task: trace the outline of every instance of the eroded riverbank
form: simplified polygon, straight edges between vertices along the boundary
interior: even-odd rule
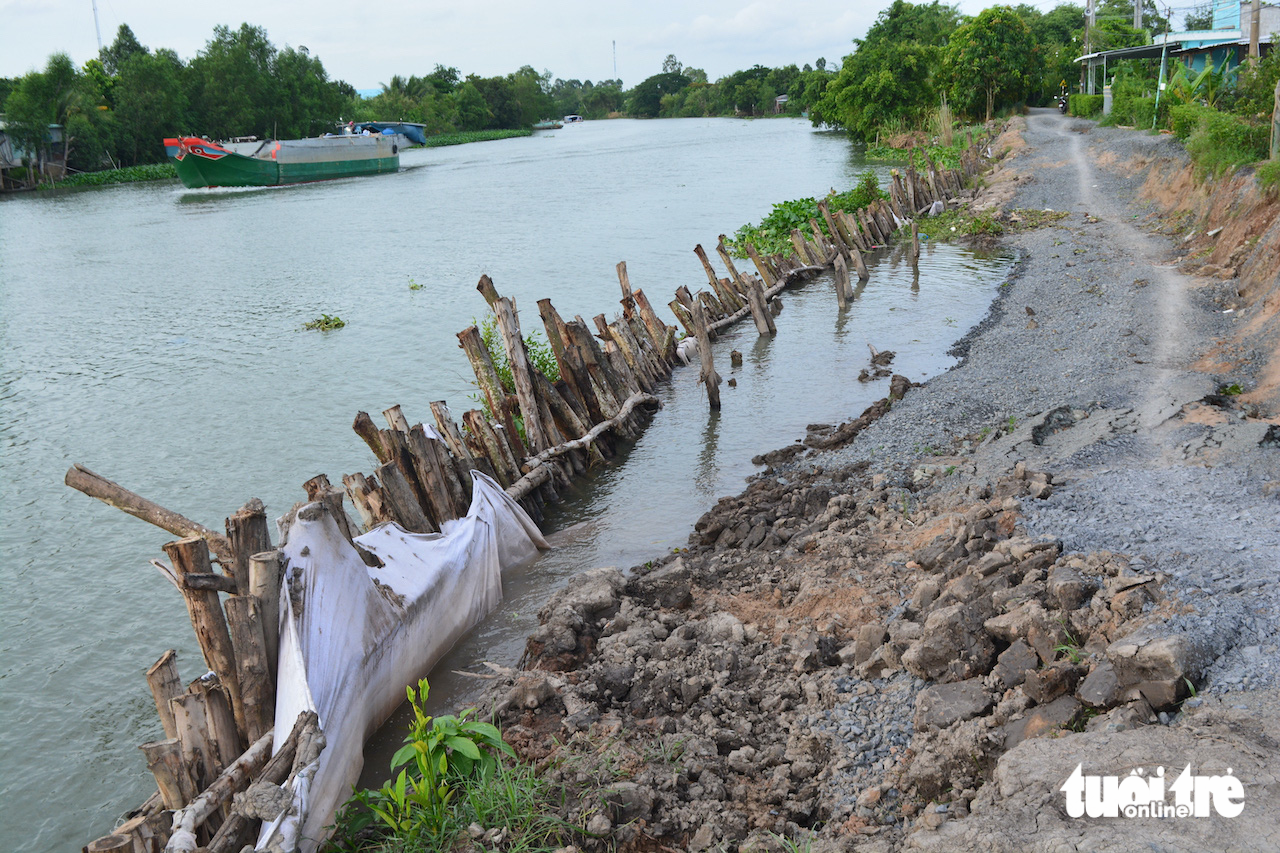
[[[1242,341],[1269,341],[1266,280],[1242,292],[1231,279],[1189,279],[1173,268],[1174,245],[1154,231],[1169,224],[1137,197],[1146,166],[1179,158],[1172,142],[1035,113],[978,204],[1008,217],[1052,206],[1068,217],[1010,238],[1027,260],[968,347],[964,364],[910,392],[841,449],[779,453],[742,496],[724,500],[701,520],[687,551],[628,573],[602,569],[545,607],[525,670],[494,692],[509,738],[571,792],[563,815],[583,830],[579,843],[591,848],[782,849],[783,842],[847,849],[1025,850],[1030,849],[1274,849],[1279,838],[1276,765],[1277,608],[1273,554],[1278,532],[1275,401],[1265,394],[1269,352],[1233,362],[1206,358]],[[1241,818],[1093,820],[1070,818],[1059,789],[1077,763],[1096,776],[1193,765],[1197,774],[1234,772],[1243,786]],[[1246,387],[1245,405],[1220,391],[1234,381]]]

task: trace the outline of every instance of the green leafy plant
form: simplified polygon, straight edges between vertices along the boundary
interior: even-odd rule
[[[764,255],[791,251],[790,234],[793,229],[799,229],[807,235],[811,233],[809,223],[811,219],[816,220],[825,235],[827,228],[815,198],[803,198],[775,204],[772,211],[758,225],[748,224],[742,226],[725,244],[736,257],[747,257],[746,244],[751,243]],[[831,192],[825,199],[830,210],[851,213],[885,196],[873,171],[867,170],[861,174],[855,187],[842,193]]]
[[[467,131],[441,134],[426,138],[425,147],[440,147],[477,142],[490,141],[519,137],[532,136],[532,129],[495,129],[493,130]]]
[[[1237,396],[1243,393],[1243,389],[1239,383],[1234,382],[1230,384],[1222,386],[1219,393],[1228,396]]]
[[[490,783],[499,768],[498,755],[514,756],[514,750],[503,740],[496,726],[475,719],[476,709],[468,709],[458,716],[431,717],[422,710],[430,690],[427,679],[419,681],[417,692],[411,685],[405,689],[414,713],[406,743],[392,758],[391,769],[400,771],[394,780],[384,784],[381,789],[357,792],[352,799],[368,810],[363,824],[357,817],[349,821],[348,829],[357,831],[376,819],[397,837],[409,840],[438,835],[452,812],[451,806],[458,791]]]
[[[410,291],[417,291],[423,289],[424,285],[417,282],[414,278],[410,277],[408,280],[408,287]]]
[[[342,328],[347,324],[341,318],[335,315],[322,314],[317,318],[308,322],[304,325],[304,329],[309,330],[329,331]]]

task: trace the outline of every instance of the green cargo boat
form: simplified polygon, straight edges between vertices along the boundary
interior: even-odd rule
[[[332,136],[294,140],[275,140],[217,143],[197,137],[165,138],[165,147],[182,183],[188,188],[211,187],[276,186],[398,171],[401,137],[389,134],[366,136]]]

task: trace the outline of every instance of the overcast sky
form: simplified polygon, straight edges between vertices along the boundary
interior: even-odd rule
[[[754,65],[812,64],[820,56],[835,66],[891,0],[698,0],[653,0],[612,2],[568,0],[535,3],[512,0],[401,0],[382,4],[354,0],[224,0],[195,3],[153,0],[96,0],[103,44],[111,44],[119,25],[126,22],[146,47],[169,47],[187,61],[208,42],[215,24],[236,27],[243,22],[263,26],[275,46],[305,46],[322,60],[330,75],[361,89],[374,89],[394,75],[428,74],[437,63],[482,76],[502,75],[527,65],[565,79],[596,80],[614,77],[614,41],[618,76],[629,87],[660,71],[664,57],[674,53],[683,64],[704,69],[711,79]],[[14,77],[44,67],[49,55],[63,50],[78,66],[97,55],[92,0],[0,0],[0,76]],[[957,4],[965,14],[975,14],[995,1],[963,0]]]

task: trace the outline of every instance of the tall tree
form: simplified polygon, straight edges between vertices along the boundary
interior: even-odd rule
[[[824,124],[844,128],[855,138],[872,138],[880,126],[890,123],[918,123],[939,102],[936,73],[940,63],[943,49],[958,23],[958,11],[935,0],[928,4],[914,5],[904,0],[896,0],[891,6],[881,12],[863,40],[855,41],[856,51],[845,58],[839,73],[827,84],[821,97],[810,109],[810,119],[816,125]]]
[[[103,48],[100,53],[100,58],[107,73],[113,76],[118,75],[125,62],[135,55],[148,53],[147,48],[140,44],[129,26],[122,23],[118,29],[116,37],[112,44]]]
[[[996,109],[1024,98],[1033,79],[1041,71],[1040,53],[1026,21],[1008,6],[987,8],[975,18],[965,23],[952,34],[944,56],[944,70],[949,80],[952,104],[973,116],[985,106],[985,119],[990,120]]]
[[[689,79],[681,74],[672,72],[664,72],[645,79],[627,94],[627,111],[635,116],[652,118],[660,115],[662,96],[678,92],[690,83]]]
[[[189,125],[187,97],[182,83],[183,63],[173,51],[159,48],[155,53],[137,53],[126,59],[121,67],[116,87],[117,155],[127,165],[164,161],[162,139],[186,131]]]

